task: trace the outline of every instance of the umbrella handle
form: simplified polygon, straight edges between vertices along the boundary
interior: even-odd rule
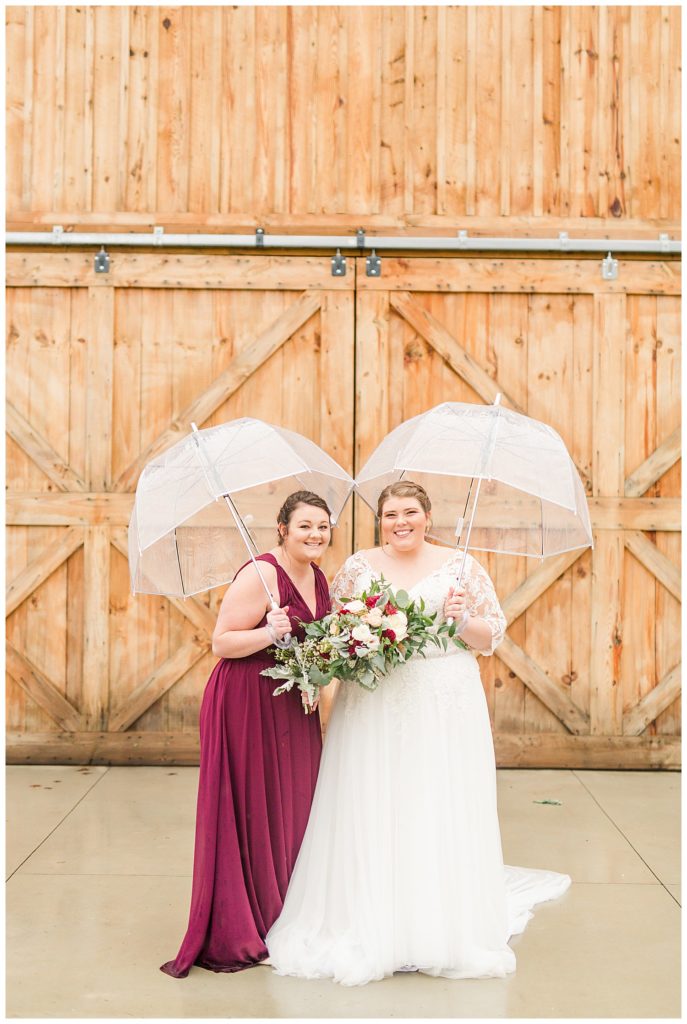
[[[291,633],[287,633],[280,639],[273,640],[273,646],[274,646],[280,649],[288,649],[292,644],[292,638]],[[271,610],[277,610],[279,606],[272,596],[271,601]]]
[[[459,573],[456,579],[456,583],[459,587],[462,581],[463,571],[464,569],[467,551],[467,547],[463,554],[463,558],[461,562]],[[452,617],[448,617],[446,621],[449,628],[456,620]]]

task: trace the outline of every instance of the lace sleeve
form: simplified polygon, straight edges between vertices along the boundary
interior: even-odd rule
[[[466,592],[467,608],[470,615],[483,619],[490,626],[492,637],[490,648],[475,652],[484,655],[491,655],[504,637],[507,624],[505,617],[502,611],[491,580],[488,574],[484,569],[474,558],[470,558],[464,582]]]
[[[341,606],[345,600],[354,596],[356,588],[356,581],[359,574],[359,568],[356,561],[356,555],[351,555],[346,560],[335,576],[330,589],[330,594],[333,610]]]

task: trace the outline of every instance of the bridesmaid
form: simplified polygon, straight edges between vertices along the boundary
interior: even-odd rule
[[[262,669],[274,664],[273,641],[289,632],[302,639],[303,631],[296,620],[310,621],[330,612],[328,585],[323,572],[311,561],[323,556],[331,537],[330,512],[324,500],[310,491],[299,491],[288,496],[277,517],[277,546],[259,558],[266,583],[282,607],[266,613],[266,596],[252,561],[241,567],[222,602],[213,636],[213,653],[221,659],[208,680],[200,712],[201,749],[192,894],[188,929],[176,959],[164,964],[160,970],[174,977],[185,977],[193,964],[217,972],[236,972],[268,958],[264,938],[280,912],[309,816],[322,747],[319,712],[305,715],[297,689],[273,698],[274,680],[260,675]]]

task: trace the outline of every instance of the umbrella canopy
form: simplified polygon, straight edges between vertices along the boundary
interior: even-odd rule
[[[139,478],[128,538],[132,592],[188,596],[228,582],[247,558],[273,546],[276,539],[276,515],[287,495],[300,490],[311,490],[327,501],[335,523],[353,487],[353,479],[315,443],[299,434],[252,418],[244,418],[190,434],[147,464]]]
[[[375,512],[378,495],[386,485],[407,477],[427,488],[432,504],[432,536],[445,543],[464,543],[472,549],[542,557],[592,545],[592,534],[585,492],[579,474],[559,434],[546,424],[496,404],[492,406],[446,402],[403,423],[384,438],[356,477],[356,490]]]

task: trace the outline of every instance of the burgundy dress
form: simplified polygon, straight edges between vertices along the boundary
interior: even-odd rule
[[[297,689],[274,698],[271,693],[279,681],[259,675],[262,669],[274,664],[273,647],[239,659],[222,659],[215,667],[206,686],[200,713],[201,748],[192,894],[188,929],[176,959],[164,964],[160,970],[174,977],[185,977],[193,964],[217,972],[234,972],[256,964],[268,956],[264,938],[280,912],[306,827],[316,782],[322,745],[319,713],[305,715]],[[281,607],[288,605],[293,635],[302,638],[303,631],[294,620],[312,621],[313,615],[290,578],[270,553],[258,557],[276,566]],[[325,574],[313,564],[316,587],[316,618],[331,611]]]

